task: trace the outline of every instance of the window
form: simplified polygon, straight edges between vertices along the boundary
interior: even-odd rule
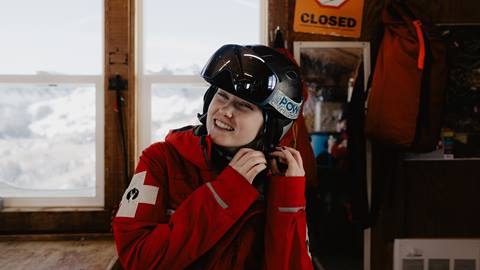
[[[139,67],[139,150],[143,149],[154,141],[163,140],[169,129],[178,128],[183,126],[197,123],[196,114],[202,111],[203,95],[208,86],[199,75],[203,66],[211,55],[220,47],[225,44],[266,44],[266,1],[256,0],[237,0],[171,1],[139,0],[139,53],[138,57]]]
[[[53,0],[38,1],[30,0],[6,1],[0,10],[0,35],[2,39],[0,46],[0,95],[0,163],[0,197],[5,198],[5,207],[82,206],[103,206],[104,200],[103,131],[103,1],[95,0],[73,0],[69,1]]]

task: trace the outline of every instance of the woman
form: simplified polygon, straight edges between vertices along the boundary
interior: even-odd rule
[[[203,113],[199,117],[201,125],[187,127],[169,132],[164,142],[155,143],[143,151],[134,176],[122,199],[118,213],[113,222],[114,235],[121,264],[128,269],[313,269],[308,255],[304,197],[305,181],[301,155],[295,149],[277,145],[299,114],[302,96],[298,67],[283,55],[266,46],[225,45],[214,53],[200,75],[211,85],[204,95]]]

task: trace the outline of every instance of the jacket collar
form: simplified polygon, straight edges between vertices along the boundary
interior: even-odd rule
[[[212,142],[210,136],[205,134],[196,134],[196,130],[200,127],[198,126],[190,126],[175,130],[171,130],[166,137],[165,140],[167,142],[174,146],[174,147],[183,158],[191,162],[201,169],[210,169],[211,167],[210,163],[211,157]]]

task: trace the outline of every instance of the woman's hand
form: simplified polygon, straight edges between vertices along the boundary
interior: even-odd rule
[[[229,165],[245,178],[251,183],[252,183],[257,174],[266,168],[266,160],[264,154],[260,151],[255,150],[248,148],[241,148],[234,156],[232,160],[230,161]]]
[[[284,174],[286,176],[304,176],[305,172],[303,166],[303,162],[301,157],[300,152],[295,149],[290,147],[283,146],[281,147],[276,147],[277,151],[271,152],[270,155],[277,158],[271,159],[271,163],[272,175],[283,175],[277,163],[277,159],[279,162],[287,165],[287,168]]]

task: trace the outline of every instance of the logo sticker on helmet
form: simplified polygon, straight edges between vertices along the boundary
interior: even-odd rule
[[[299,103],[296,102],[285,95],[280,91],[274,91],[271,96],[267,99],[266,103],[270,104],[273,107],[279,112],[286,117],[290,119],[295,119],[298,117],[300,110],[301,102]]]

